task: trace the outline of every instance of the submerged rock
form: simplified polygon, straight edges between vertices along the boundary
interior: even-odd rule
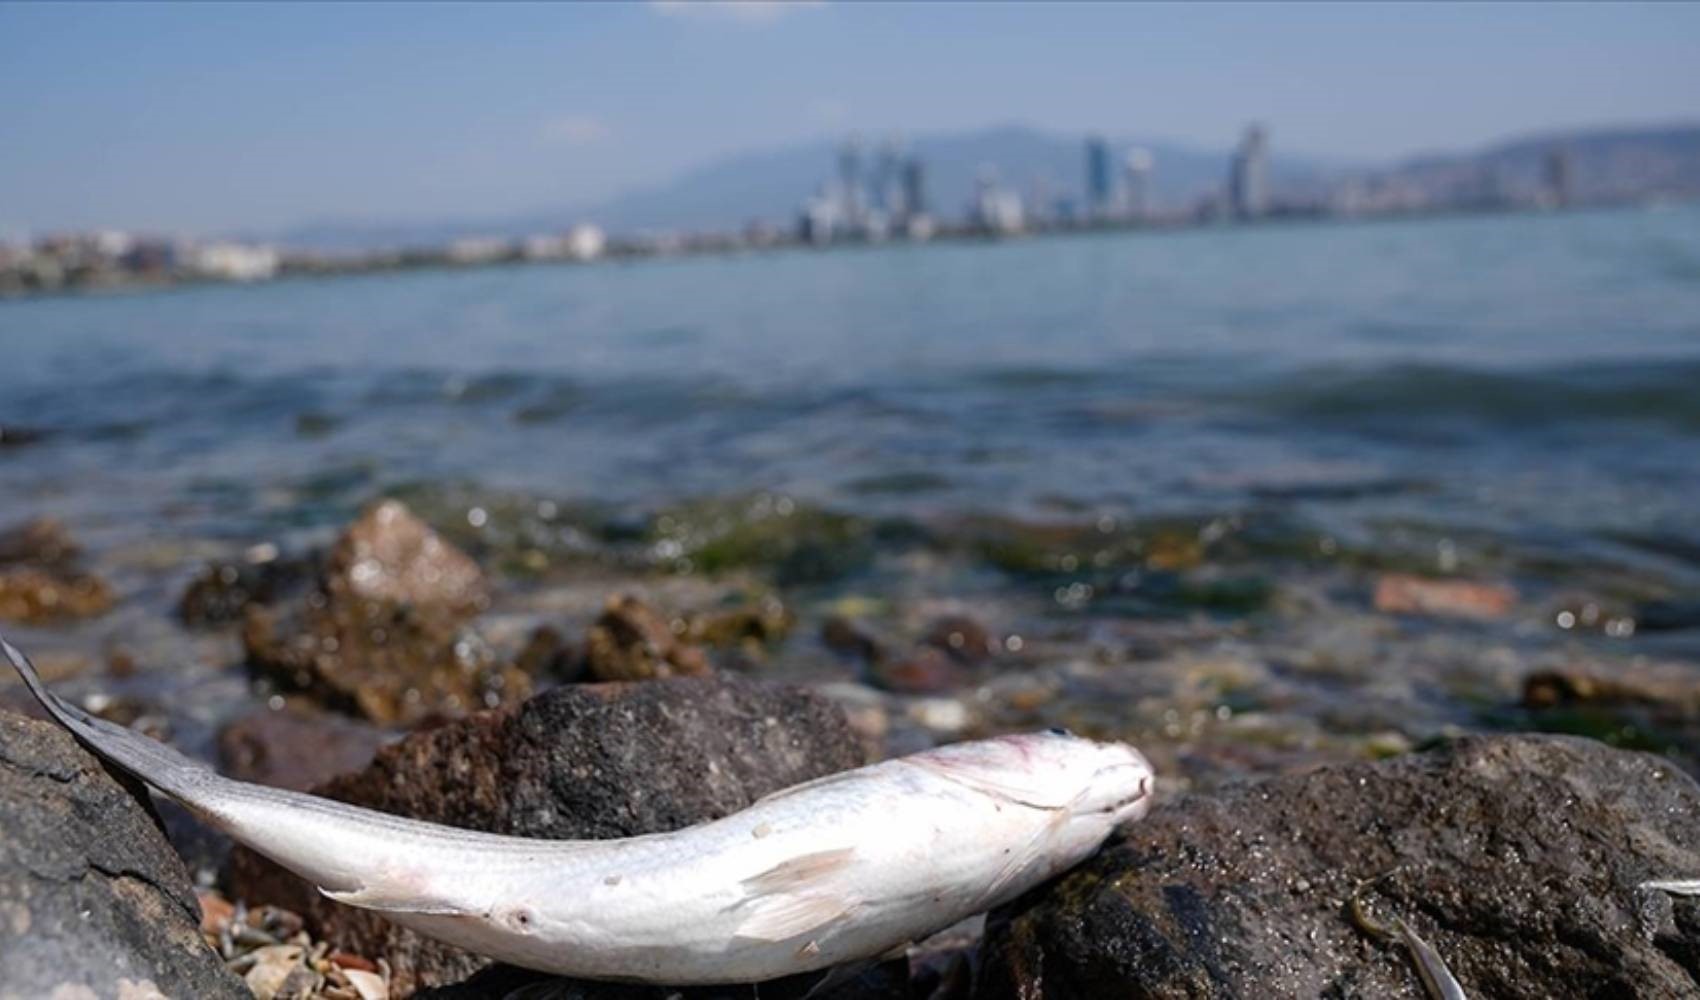
[[[412,735],[380,752],[370,767],[315,789],[321,795],[382,810],[460,827],[538,838],[612,838],[672,830],[734,812],[770,792],[863,763],[862,751],[839,709],[808,692],[727,678],[565,687],[546,692],[512,711],[485,713]],[[484,959],[396,928],[372,913],[331,904],[311,886],[248,851],[237,849],[229,871],[232,896],[302,912],[316,933],[349,952],[389,957],[403,994],[418,986],[457,982],[487,964]]]
[[[34,625],[97,616],[110,609],[115,599],[110,587],[98,576],[78,571],[75,564],[80,548],[62,524],[53,518],[39,518],[0,532],[0,620]]]
[[[1519,595],[1509,585],[1450,579],[1434,579],[1405,574],[1384,574],[1377,581],[1373,597],[1374,609],[1386,613],[1481,619],[1503,618],[1515,605]]]
[[[1637,889],[1647,879],[1700,877],[1700,787],[1664,759],[1566,737],[1472,737],[1429,751],[1371,764],[1344,765],[1165,803],[1075,872],[995,913],[984,950],[985,972],[976,994],[980,999],[1426,996],[1404,949],[1376,942],[1354,926],[1348,904],[1364,882],[1363,905],[1380,924],[1400,919],[1436,950],[1470,996],[1519,997],[1585,996],[1664,997],[1694,994],[1700,970],[1700,901]]]
[[[138,798],[147,796],[138,786],[123,786],[58,727],[0,711],[0,913],[0,997],[147,997],[247,998],[249,993],[200,939],[198,907],[185,869]]]
[[[680,635],[687,629],[681,619],[678,631],[671,622],[634,596],[621,594],[610,597],[603,612],[589,630],[586,641],[586,661],[591,676],[602,681],[640,680],[681,676],[705,676],[713,672],[701,649],[684,641]]]
[[[38,443],[50,436],[50,432],[40,428],[18,425],[0,424],[0,448],[21,447],[27,445]]]
[[[230,722],[218,732],[217,743],[220,771],[231,778],[300,792],[367,766],[385,741],[384,732],[356,720],[310,711],[291,704],[280,710],[262,709]]]

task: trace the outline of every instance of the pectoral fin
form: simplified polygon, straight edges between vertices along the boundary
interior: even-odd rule
[[[345,891],[332,890],[320,886],[319,890],[325,897],[348,906],[379,911],[441,915],[472,915],[473,911],[464,906],[407,891],[395,886],[371,885]]]
[[[743,885],[749,894],[740,906],[745,915],[735,932],[738,937],[769,941],[782,941],[816,932],[847,914],[856,903],[845,893],[843,883],[833,884],[827,878],[852,864],[855,856],[855,848],[837,848],[804,854],[786,860],[744,881]]]

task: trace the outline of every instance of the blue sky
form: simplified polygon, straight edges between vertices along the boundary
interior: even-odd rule
[[[1277,149],[1372,160],[1475,145],[1513,134],[1579,125],[1700,119],[1700,5],[1181,6],[819,3],[787,8],[635,3],[622,5],[434,6],[0,4],[0,234],[103,225],[194,232],[286,226],[308,220],[454,218],[587,203],[727,153],[850,131],[914,133],[1017,122],[1079,133],[1093,129],[1225,147],[1249,119],[1269,122]]]

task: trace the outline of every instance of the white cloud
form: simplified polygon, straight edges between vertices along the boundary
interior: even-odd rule
[[[650,0],[650,9],[667,16],[736,21],[749,24],[769,23],[789,14],[812,7],[822,6],[826,0]]]
[[[541,130],[542,138],[550,142],[573,146],[586,146],[602,142],[610,136],[610,128],[600,119],[590,114],[568,114],[545,122]]]

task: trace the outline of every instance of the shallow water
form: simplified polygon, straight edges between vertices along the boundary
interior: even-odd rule
[[[506,611],[522,618],[585,614],[608,588],[702,565],[672,560],[657,512],[782,502],[878,523],[862,555],[797,578],[745,559],[735,567],[799,604],[807,627],[773,658],[801,677],[854,677],[813,644],[812,624],[850,597],[872,605],[881,629],[906,638],[936,609],[968,608],[995,630],[1032,639],[978,697],[989,727],[1034,721],[1002,710],[1003,686],[1043,682],[1048,713],[1181,745],[1219,722],[1279,718],[1272,745],[1330,748],[1331,734],[1396,733],[1415,741],[1451,725],[1479,726],[1532,666],[1554,660],[1685,668],[1700,645],[1679,631],[1607,636],[1553,625],[1563,607],[1590,602],[1628,618],[1644,602],[1700,593],[1700,207],[1142,234],[393,275],[0,304],[0,422],[45,428],[47,441],[0,452],[0,525],[47,512],[66,521],[127,600],[112,616],[31,637],[92,650],[156,642],[155,658],[193,653],[230,704],[240,697],[229,636],[189,640],[165,622],[172,600],[206,557],[267,540],[293,547],[318,542],[369,499],[399,490],[469,546],[507,525],[494,510],[546,511],[512,530],[610,556],[585,562],[544,544],[550,571],[506,578]],[[1522,595],[1515,612],[1496,622],[1390,621],[1366,607],[1374,573],[1392,567],[1511,581]],[[1105,525],[1106,544],[1190,534],[1206,544],[1172,567],[1048,540],[1033,563],[986,553],[1035,525]],[[1260,589],[1255,599],[1200,595],[1197,576]],[[1150,583],[1151,569],[1182,573],[1182,586]],[[177,691],[162,669],[144,694]],[[480,554],[499,563],[505,535]]]

